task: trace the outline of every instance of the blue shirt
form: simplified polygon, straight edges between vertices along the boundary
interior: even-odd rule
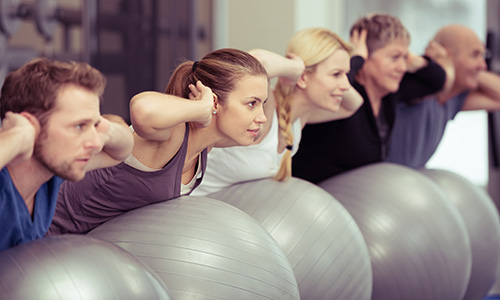
[[[404,165],[413,168],[419,168],[424,167],[436,150],[443,136],[448,121],[453,119],[462,108],[468,93],[469,92],[465,92],[450,99],[444,104],[440,104],[436,97],[414,104],[399,103],[397,107],[397,112],[392,134],[392,140],[390,146],[390,150],[386,161]]]
[[[0,251],[23,243],[41,238],[45,235],[51,223],[55,210],[58,191],[63,179],[54,176],[40,187],[36,194],[33,215],[33,219],[24,201],[13,182],[7,168],[3,168],[0,173]]]

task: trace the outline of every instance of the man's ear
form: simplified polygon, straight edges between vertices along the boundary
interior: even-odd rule
[[[19,114],[21,115],[29,120],[32,125],[34,126],[35,130],[35,135],[37,138],[41,131],[41,126],[39,121],[37,117],[36,118],[33,114],[24,111]]]

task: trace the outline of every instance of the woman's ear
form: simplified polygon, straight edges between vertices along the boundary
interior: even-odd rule
[[[296,84],[299,88],[304,89],[307,87],[307,83],[306,83],[308,78],[308,74],[307,72],[303,72]]]
[[[19,114],[21,115],[29,120],[32,125],[34,126],[35,130],[35,135],[37,138],[41,131],[41,126],[39,120],[35,116],[28,112],[27,112],[24,111]]]
[[[214,107],[214,111],[217,111],[219,102],[218,97],[215,93],[211,93],[213,94]]]

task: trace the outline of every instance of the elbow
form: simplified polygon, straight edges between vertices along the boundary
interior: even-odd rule
[[[149,122],[152,118],[154,113],[151,110],[147,104],[147,92],[143,92],[136,95],[131,99],[129,107],[130,113],[130,120],[133,127],[136,132],[141,136],[146,136],[154,132],[153,128]]]

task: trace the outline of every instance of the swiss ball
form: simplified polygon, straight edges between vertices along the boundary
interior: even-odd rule
[[[462,176],[452,172],[444,170],[432,169],[420,169],[422,173],[430,178],[441,187],[450,200],[458,209],[461,215],[464,220],[471,244],[472,258],[472,265],[471,274],[467,289],[463,300],[472,300],[481,299],[486,296],[496,280],[499,269],[500,257],[500,224],[499,215],[496,207],[492,200],[485,190],[480,188]]]
[[[123,214],[103,224],[91,231],[89,235],[115,243],[135,255],[154,270],[169,288],[172,299],[299,299],[297,283],[288,260],[272,237],[252,218],[240,210],[226,203],[205,197],[185,196],[179,198],[142,207]]]
[[[0,298],[9,300],[58,299],[86,300],[101,299],[114,299],[118,300],[127,299],[171,299],[164,284],[154,272],[132,255],[119,247],[107,242],[87,236],[73,235],[60,235],[41,239],[23,244],[0,252]]]
[[[469,279],[471,268],[471,248],[465,224],[457,209],[446,197],[439,187],[427,177],[415,170],[399,165],[387,163],[378,163],[362,167],[337,175],[318,184],[333,195],[349,211],[362,231],[369,250],[373,272],[373,300],[413,300],[457,300],[462,299]]]
[[[280,182],[270,179],[266,179],[241,183],[229,187],[208,196],[226,202],[244,211],[255,219],[272,235],[286,255],[294,271],[302,300],[313,299],[350,299],[357,300],[370,299],[372,287],[372,274],[369,253],[361,231],[352,217],[342,205],[327,192],[315,185],[298,178],[291,178],[285,182]]]

